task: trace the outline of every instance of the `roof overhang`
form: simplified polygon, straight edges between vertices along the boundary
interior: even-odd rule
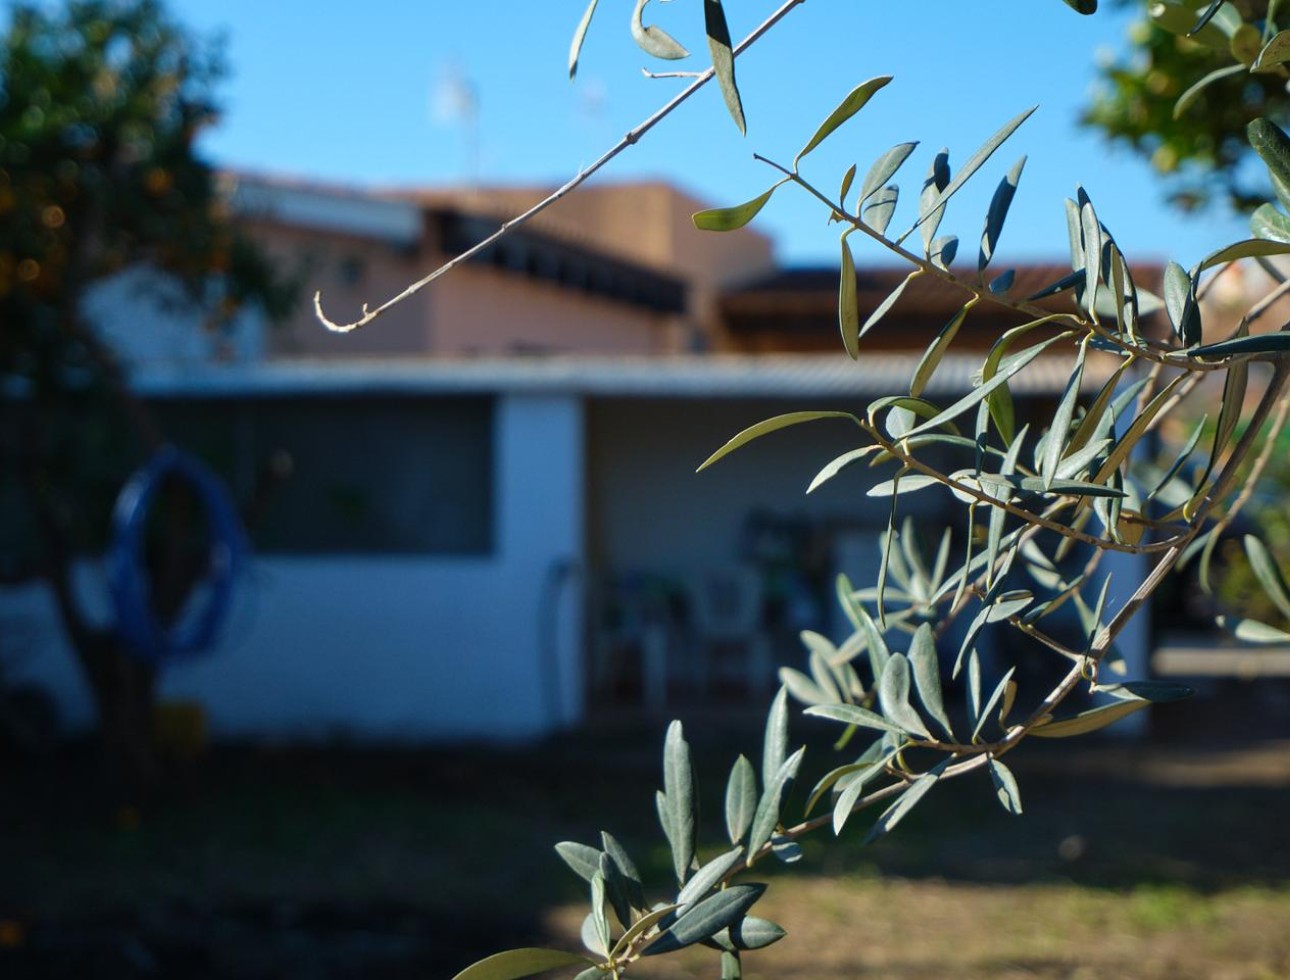
[[[854,362],[844,355],[682,355],[663,357],[542,357],[538,358],[289,360],[177,370],[150,368],[132,375],[132,387],[143,396],[157,398],[236,399],[300,397],[426,397],[466,394],[559,394],[590,397],[736,399],[872,398],[904,390],[919,360],[919,355],[873,354]],[[1069,379],[1074,356],[1039,358],[1009,383],[1014,394],[1026,396],[1060,395]],[[932,399],[969,391],[981,366],[980,356],[947,354],[924,392]],[[1084,384],[1091,387],[1110,373],[1088,365]]]

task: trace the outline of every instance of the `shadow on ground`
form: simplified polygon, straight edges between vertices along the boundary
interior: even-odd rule
[[[555,859],[550,845],[561,839],[595,841],[602,826],[621,838],[661,892],[670,866],[653,816],[661,731],[648,727],[579,734],[524,751],[223,747],[179,772],[161,797],[144,807],[102,805],[92,754],[75,747],[48,759],[4,759],[0,785],[0,977],[261,977],[445,977],[493,950],[544,941],[551,910],[583,899],[582,884]],[[1283,888],[1290,879],[1290,730],[1285,717],[1198,703],[1179,709],[1143,742],[1085,741],[1028,746],[1008,759],[1019,777],[1026,813],[1017,819],[1000,810],[987,778],[971,778],[939,787],[891,837],[862,848],[863,825],[840,840],[809,840],[804,862],[771,875],[1007,885],[1070,881],[1091,889],[1184,888],[1201,894],[1256,885]],[[760,732],[744,718],[709,734],[691,719],[703,792],[705,853],[721,845],[720,796],[736,751],[759,752]],[[807,785],[832,762],[827,727],[802,729],[816,759],[801,781]]]

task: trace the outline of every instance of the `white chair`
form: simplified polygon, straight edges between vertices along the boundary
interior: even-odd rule
[[[749,566],[733,565],[692,573],[686,580],[692,631],[691,675],[696,693],[704,697],[711,694],[715,680],[733,677],[749,694],[760,695],[768,692],[774,681],[770,642],[764,627],[764,591],[761,573]]]

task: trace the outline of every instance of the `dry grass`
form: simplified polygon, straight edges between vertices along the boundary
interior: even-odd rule
[[[1290,977],[1290,890],[1252,886],[1208,895],[1177,886],[1144,886],[1124,890],[1092,889],[1068,883],[1006,886],[854,877],[840,880],[801,878],[780,879],[758,906],[759,913],[784,925],[789,937],[769,949],[745,954],[745,977],[749,980],[815,980],[826,977],[879,977],[890,980],[1256,980]],[[685,980],[718,976],[715,951],[699,948],[641,963],[631,974],[652,980]],[[574,945],[584,908],[564,907],[551,915],[552,930]]]

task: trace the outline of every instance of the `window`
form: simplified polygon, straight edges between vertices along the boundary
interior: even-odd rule
[[[306,554],[367,553],[482,555],[493,549],[493,400],[485,397],[298,397],[249,401],[174,401],[162,406],[163,418],[175,442],[203,455],[232,481],[240,497],[254,486],[254,473],[278,450],[291,454],[294,471],[273,493],[251,538],[261,552]]]

